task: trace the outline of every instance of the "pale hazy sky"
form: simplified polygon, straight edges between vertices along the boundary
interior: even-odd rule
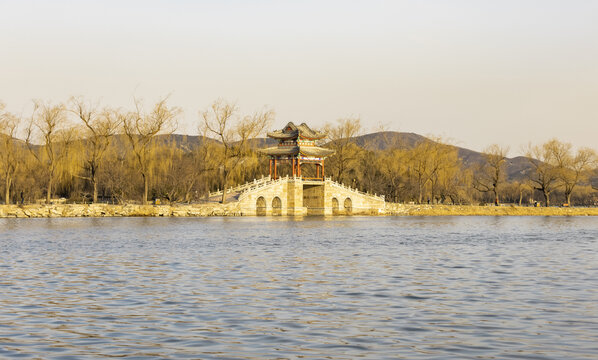
[[[169,93],[172,104],[184,109],[178,133],[197,133],[198,112],[218,97],[237,101],[243,111],[250,112],[268,105],[277,111],[276,128],[289,122],[304,122],[317,127],[341,117],[360,116],[368,132],[382,124],[392,130],[438,135],[452,139],[455,144],[479,150],[492,143],[511,146],[511,155],[519,155],[522,144],[543,142],[554,136],[579,146],[598,146],[598,1],[586,0],[538,1],[510,0],[316,1],[132,1],[0,0],[0,98],[12,112],[27,112],[33,98],[64,102],[70,95],[82,95],[115,106],[130,106],[134,96],[153,101]]]

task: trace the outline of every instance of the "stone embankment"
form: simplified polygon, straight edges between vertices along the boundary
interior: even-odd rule
[[[483,206],[461,205],[412,205],[404,204],[386,203],[386,215],[411,216],[598,216],[598,208],[580,207],[529,207],[505,205],[506,206]]]
[[[176,205],[138,205],[130,204],[120,205],[98,204],[64,204],[42,205],[0,205],[0,218],[36,218],[59,217],[168,217],[235,216],[243,216],[237,203],[222,204],[216,203],[210,203],[208,204]]]
[[[183,205],[146,205],[70,204],[36,205],[0,205],[0,218],[37,218],[60,217],[195,217],[218,216],[243,216],[248,214],[243,212],[238,201],[225,204],[214,203]],[[394,216],[598,216],[598,208],[576,207],[535,207],[502,206],[438,205],[415,205],[386,203],[384,214]]]

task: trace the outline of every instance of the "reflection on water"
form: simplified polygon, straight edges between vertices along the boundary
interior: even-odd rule
[[[337,359],[378,358],[593,359],[598,357],[598,222],[591,218],[474,217],[404,218],[313,218],[298,219],[276,218],[193,219],[153,218],[71,219],[0,219],[0,358],[67,359],[112,357],[145,358],[332,358]]]

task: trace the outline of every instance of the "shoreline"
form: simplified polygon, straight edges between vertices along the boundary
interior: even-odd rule
[[[598,207],[532,207],[507,205],[501,206],[452,205],[415,205],[393,204],[387,204],[386,215],[405,216],[598,216]]]
[[[220,204],[215,202],[206,204],[156,205],[146,205],[126,204],[122,205],[96,204],[8,205],[0,205],[0,218],[48,218],[71,217],[202,217],[219,216],[223,217],[242,216],[254,216],[244,214],[237,203]],[[502,206],[446,205],[418,205],[387,203],[384,212],[372,216],[598,216],[598,207],[523,207],[507,205]]]

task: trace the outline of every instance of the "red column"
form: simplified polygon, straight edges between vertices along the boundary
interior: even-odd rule
[[[298,176],[301,177],[301,164],[299,158],[297,162],[298,170]]]
[[[278,178],[277,177],[277,162],[275,157],[274,162],[274,179]]]
[[[272,160],[270,157],[269,162],[269,174],[272,179]]]
[[[292,170],[292,174],[294,178],[296,174],[295,171],[295,158],[292,158],[291,160]]]
[[[325,179],[324,170],[324,161],[322,161],[321,166],[322,167],[321,174],[323,180]]]

